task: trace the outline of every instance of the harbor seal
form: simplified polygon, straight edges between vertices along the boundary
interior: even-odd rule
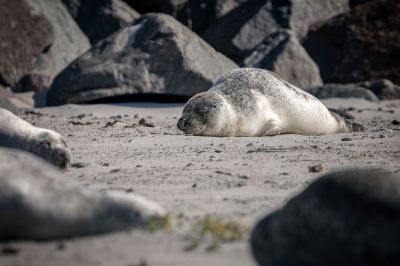
[[[200,93],[192,97],[185,105],[181,116],[176,127],[187,134],[210,136],[271,136],[281,134],[321,135],[326,134],[361,131],[362,127],[358,124],[349,122],[338,115],[329,111],[318,99],[282,79],[270,71],[254,68],[243,68],[233,70],[221,76],[207,92]]]
[[[64,138],[58,133],[49,129],[39,128],[34,126],[7,110],[0,107],[0,146],[14,148],[24,150],[32,153],[61,168],[67,168],[70,164],[70,153]]]

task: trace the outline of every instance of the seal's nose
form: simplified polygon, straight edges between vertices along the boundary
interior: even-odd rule
[[[184,119],[180,118],[177,124],[177,128],[182,131],[183,131],[183,120]]]

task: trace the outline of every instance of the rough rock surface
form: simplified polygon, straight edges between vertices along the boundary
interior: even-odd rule
[[[162,94],[190,96],[208,89],[216,78],[224,73],[238,67],[232,61],[216,51],[200,38],[170,16],[162,14],[150,14],[141,17],[131,26],[124,29],[97,44],[89,51],[76,60],[72,64],[56,77],[48,94],[48,104],[53,105],[82,102],[115,96],[134,94]]]
[[[400,221],[400,175],[380,170],[363,169],[365,170],[350,170],[332,173],[322,177],[315,181],[302,193],[289,201],[285,207],[273,213],[260,221],[252,232],[251,241],[252,251],[259,265],[310,265],[341,265],[346,264],[358,266],[381,265],[391,265],[399,259],[400,249],[398,244],[400,240],[400,233],[397,229]],[[342,262],[345,257],[347,262]]]
[[[291,29],[300,37],[306,33],[309,25],[322,19],[326,19],[348,10],[348,0],[330,0],[322,1],[318,0],[306,1],[298,1],[294,0],[284,1],[260,0],[249,0],[236,9],[221,18],[211,25],[203,35],[204,39],[208,42],[215,48],[228,56],[238,62],[243,58],[245,54],[252,50],[264,40],[268,36],[281,29]]]
[[[141,15],[121,0],[99,0],[95,1],[89,0],[62,0],[62,1],[72,16],[89,39],[92,44],[93,44],[105,38],[111,34],[132,23],[134,19],[138,18]]]
[[[356,85],[360,86],[372,91],[380,100],[385,100],[400,99],[400,86],[393,84],[391,81],[384,79],[381,80],[369,81],[358,83]]]
[[[218,18],[221,17],[248,0],[195,0],[197,1],[181,0],[127,0],[125,1],[141,13],[158,12],[169,14],[188,27],[197,33],[201,33]]]
[[[323,84],[325,85],[304,89],[309,93],[320,99],[335,98],[358,98],[367,100],[372,101],[379,101],[378,97],[371,91],[359,85],[355,84]]]
[[[319,66],[323,81],[327,83],[347,83],[386,78],[398,84],[400,83],[400,15],[400,1],[394,0],[375,0],[358,6],[349,12],[313,26],[303,44],[310,55]]]
[[[44,91],[48,89],[50,87],[51,83],[51,77],[43,74],[38,74],[32,73],[23,76],[12,89],[15,92],[39,91]]]
[[[54,0],[50,1],[44,0],[24,0],[29,2],[29,4],[42,11],[44,15],[50,23],[53,29],[54,35],[54,41],[50,47],[45,52],[41,54],[32,71],[33,73],[42,74],[53,77],[57,74],[71,62],[81,54],[90,48],[90,44],[87,38],[76,23],[60,0]]]
[[[30,239],[35,240],[46,240],[104,233],[136,226],[144,225],[151,219],[165,215],[165,211],[157,204],[138,196],[103,192],[97,192],[82,188],[64,179],[62,173],[34,156],[24,152],[10,149],[0,148],[0,210],[2,214],[0,218],[0,240]]]
[[[322,81],[320,76],[318,67],[312,59],[308,55],[294,34],[289,31],[279,31],[279,32],[272,34],[268,37],[259,45],[243,60],[242,65],[250,67],[256,67],[270,70],[276,73],[284,79],[300,88],[305,88],[322,85]]]
[[[21,0],[15,0],[11,1],[5,0],[0,0],[0,41],[1,45],[0,62],[0,84],[8,86],[12,86],[25,74],[30,72],[40,54],[47,49],[54,42],[54,36],[51,24],[41,12],[33,6],[29,5],[27,1]]]

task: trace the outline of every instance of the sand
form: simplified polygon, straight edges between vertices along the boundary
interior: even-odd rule
[[[164,230],[153,233],[142,230],[129,230],[103,235],[45,242],[32,242],[28,241],[4,243],[0,244],[0,265],[119,265],[123,266],[166,265],[182,266],[191,265],[246,266],[255,265],[249,249],[247,234],[240,240],[221,244],[216,250],[208,251],[209,239],[202,241],[198,247],[188,251],[187,247],[192,244],[193,231],[191,225],[206,215],[218,216],[238,222],[251,229],[257,220],[281,206],[294,195],[300,192],[313,180],[324,173],[344,168],[361,167],[377,167],[400,172],[400,126],[391,124],[392,119],[400,121],[400,100],[374,102],[352,99],[330,99],[323,102],[329,107],[339,109],[352,108],[348,112],[366,127],[366,132],[317,136],[283,135],[272,137],[226,138],[185,136],[175,128],[184,104],[127,103],[123,104],[72,105],[34,109],[23,117],[37,126],[56,130],[65,136],[73,154],[73,167],[64,174],[64,178],[76,180],[85,186],[99,190],[118,190],[145,196],[162,204],[182,226],[173,225],[172,230]],[[322,165],[323,172],[309,172],[309,166]],[[155,127],[137,125],[141,117],[149,123],[153,123]]]

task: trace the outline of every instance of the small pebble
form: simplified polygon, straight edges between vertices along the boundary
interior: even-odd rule
[[[83,168],[88,166],[89,165],[88,163],[80,162],[74,162],[76,163],[72,163],[71,166],[73,168]]]
[[[309,172],[312,173],[319,173],[324,171],[324,167],[320,164],[312,166],[310,166],[308,168]]]
[[[341,141],[352,141],[352,139],[350,138],[342,138]]]
[[[11,246],[4,246],[2,247],[1,248],[1,254],[6,255],[17,255],[19,252],[20,251],[16,248]]]

